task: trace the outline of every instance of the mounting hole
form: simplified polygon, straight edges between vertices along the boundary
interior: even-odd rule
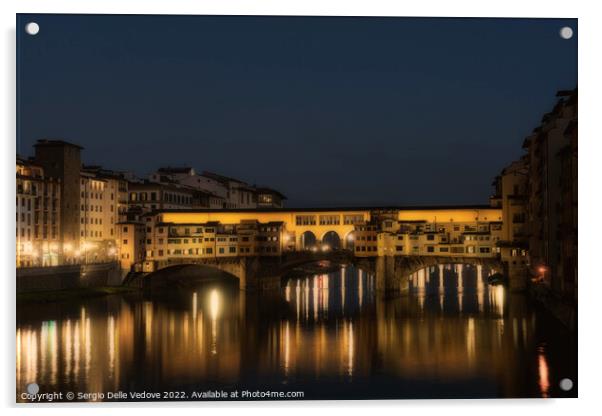
[[[560,388],[564,391],[570,391],[573,387],[573,382],[572,380],[568,378],[565,378],[561,380],[559,384]]]
[[[39,385],[36,383],[31,383],[26,386],[27,393],[34,395],[38,393],[39,391]]]
[[[26,33],[33,36],[34,35],[38,34],[40,29],[39,25],[35,22],[30,22],[26,24],[25,29]]]
[[[571,27],[565,26],[567,27],[562,27],[559,32],[559,33],[561,37],[562,38],[566,40],[571,39],[573,36],[573,31]]]

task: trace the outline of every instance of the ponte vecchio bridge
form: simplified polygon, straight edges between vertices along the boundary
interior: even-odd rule
[[[224,210],[170,210],[156,212],[159,222],[167,224],[203,224],[215,222],[222,224],[239,224],[244,221],[256,221],[260,223],[282,223],[286,232],[285,238],[291,239],[287,243],[293,243],[296,250],[306,249],[310,241],[318,245],[326,241],[340,241],[340,248],[347,249],[354,243],[354,232],[363,224],[368,224],[373,220],[389,220],[393,222],[423,224],[422,230],[435,232],[444,229],[449,229],[449,233],[459,235],[468,232],[490,229],[489,223],[502,223],[502,209],[481,205],[475,206],[445,207],[396,207],[374,208],[331,208],[273,209]],[[391,223],[391,229],[382,231],[392,231],[396,228]]]
[[[248,286],[248,277],[253,259],[283,256],[294,257],[295,253],[311,251],[318,252],[344,250],[358,258],[376,258],[381,266],[408,271],[408,264],[434,264],[442,262],[477,261],[496,258],[496,244],[502,233],[502,210],[484,206],[463,206],[459,207],[421,207],[285,209],[211,210],[160,210],[145,215],[145,238],[131,241],[145,241],[144,272],[154,272],[171,266],[194,265],[217,268],[238,278],[242,287]],[[255,234],[244,234],[248,224],[255,224]],[[397,278],[388,281],[387,286],[396,285]],[[417,259],[417,263],[408,263]],[[390,259],[383,263],[384,258]]]

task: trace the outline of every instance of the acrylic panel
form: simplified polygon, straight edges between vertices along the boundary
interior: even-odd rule
[[[16,401],[21,402],[310,400],[331,399],[545,398],[577,397],[577,19],[553,19],[19,14],[17,20],[16,291]]]

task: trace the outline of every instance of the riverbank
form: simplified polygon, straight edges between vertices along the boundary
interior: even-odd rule
[[[136,288],[121,286],[99,286],[101,287],[78,288],[48,291],[41,291],[17,293],[17,304],[36,303],[47,303],[98,297],[117,294],[127,293],[137,291]]]

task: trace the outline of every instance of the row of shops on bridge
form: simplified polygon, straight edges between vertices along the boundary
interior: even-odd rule
[[[503,238],[501,211],[488,206],[468,207],[410,209],[383,209],[348,211],[343,210],[315,211],[296,211],[280,210],[246,212],[206,211],[189,212],[177,211],[157,211],[145,215],[137,221],[119,223],[119,247],[121,267],[126,270],[152,271],[160,264],[179,263],[191,260],[231,257],[279,257],[289,252],[302,251],[322,252],[348,250],[358,257],[399,256],[438,256],[494,258],[502,253],[497,243]],[[515,252],[515,256],[524,257],[525,253]]]

